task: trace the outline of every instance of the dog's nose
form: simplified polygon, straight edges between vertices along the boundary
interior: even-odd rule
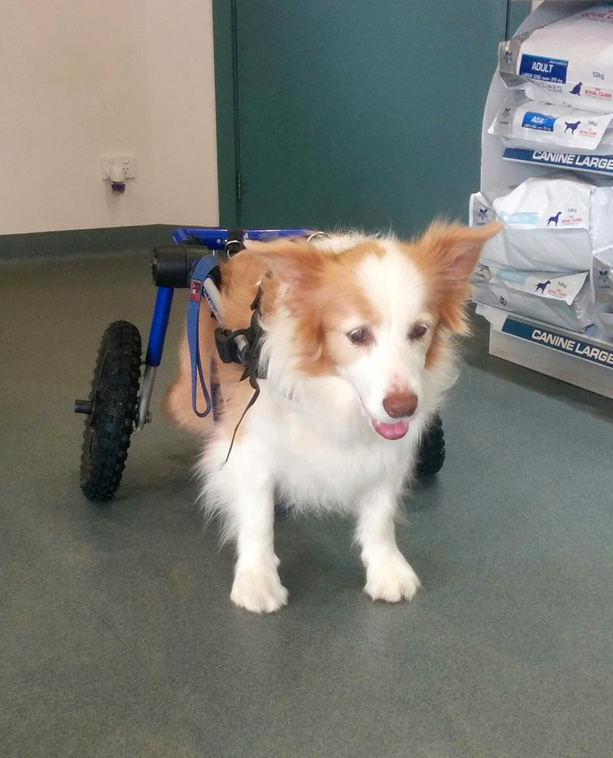
[[[415,412],[418,405],[418,398],[414,393],[407,390],[400,390],[391,393],[383,399],[383,406],[388,415],[393,418],[411,417]]]

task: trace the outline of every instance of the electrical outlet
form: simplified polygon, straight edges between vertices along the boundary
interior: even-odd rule
[[[105,180],[109,179],[110,174],[109,173],[111,166],[120,166],[122,170],[125,179],[136,178],[136,164],[134,156],[109,156],[109,157],[101,157],[102,179]]]

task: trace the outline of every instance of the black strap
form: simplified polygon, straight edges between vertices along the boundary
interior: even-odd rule
[[[247,329],[231,332],[220,328],[215,330],[215,338],[217,347],[221,360],[227,363],[234,362],[241,363],[244,367],[244,371],[241,377],[240,381],[247,379],[254,392],[243,412],[234,430],[226,458],[223,465],[228,461],[233,448],[238,430],[247,413],[257,400],[260,394],[259,380],[266,377],[260,366],[260,356],[263,331],[260,322],[261,286],[258,286],[258,290],[251,306],[253,312],[250,325]],[[238,354],[234,337],[239,334],[244,335],[249,347],[243,352],[242,359]]]
[[[234,430],[226,458],[223,465],[225,465],[228,461],[234,445],[236,436],[241,425],[247,413],[257,400],[260,394],[260,388],[255,368],[245,369],[241,381],[248,377],[250,386],[252,387],[254,391],[252,396],[244,410]]]

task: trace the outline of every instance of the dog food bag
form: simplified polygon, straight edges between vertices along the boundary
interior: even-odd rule
[[[597,314],[596,322],[603,336],[610,339],[613,339],[613,307],[610,310]]]
[[[500,138],[505,147],[542,149],[563,148],[569,152],[581,154],[613,154],[613,112],[605,114],[598,114],[561,105],[537,103],[527,98],[522,90],[510,93],[499,110],[488,132]]]
[[[473,299],[479,303],[500,308],[524,317],[541,321],[552,325],[577,331],[583,331],[595,322],[596,315],[591,307],[591,298],[587,282],[588,272],[570,274],[560,273],[528,271],[490,266],[480,263],[472,276]]]
[[[609,247],[594,252],[591,276],[592,288],[594,301],[597,303],[602,303],[613,306],[613,247]]]
[[[551,228],[519,228],[507,225],[498,235],[487,242],[483,249],[481,258],[482,262],[495,266],[515,268],[521,270],[572,271],[588,270],[592,263],[592,245],[586,229],[566,229],[558,231]],[[471,226],[480,226],[497,219],[493,201],[509,194],[509,190],[497,191],[475,193],[471,197],[469,222]]]
[[[507,193],[498,191],[477,193],[471,197],[470,221],[475,227],[497,219],[505,224],[501,233],[487,242],[483,249],[482,262],[497,266],[526,270],[583,272],[592,270],[595,253],[613,247],[613,187],[601,186],[572,175],[564,174],[530,178]]]
[[[566,105],[588,111],[609,112],[613,109],[613,1],[600,3],[578,13],[547,25],[518,35],[499,45],[499,71],[508,86],[515,86],[522,81],[528,84],[524,90],[529,98],[539,101]]]

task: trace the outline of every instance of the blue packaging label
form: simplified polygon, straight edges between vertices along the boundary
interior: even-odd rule
[[[537,226],[539,218],[538,213],[530,212],[517,212],[510,214],[501,211],[498,215],[498,219],[507,225]]]
[[[548,115],[536,112],[526,112],[522,121],[522,127],[536,130],[553,132],[556,118]]]
[[[591,173],[613,176],[613,155],[599,156],[536,150],[517,148],[505,148],[503,155],[504,159],[540,165],[552,166],[560,168],[575,170]]]
[[[607,349],[597,346],[579,338],[573,338],[544,327],[536,327],[507,317],[502,328],[502,332],[532,342],[541,344],[558,351],[573,355],[605,367],[613,369],[613,349]]]
[[[524,77],[539,80],[560,83],[566,83],[567,79],[568,60],[550,58],[532,55],[523,54],[521,60],[519,74]]]
[[[507,281],[523,285],[525,284],[527,280],[529,275],[523,271],[519,271],[510,269],[498,269],[496,272],[496,278],[502,281]]]

